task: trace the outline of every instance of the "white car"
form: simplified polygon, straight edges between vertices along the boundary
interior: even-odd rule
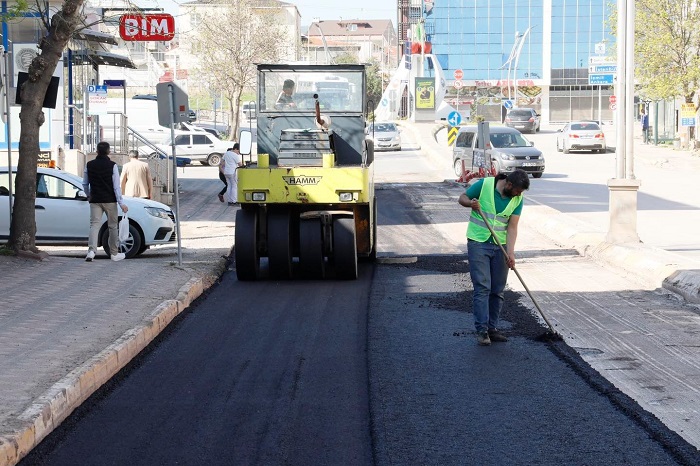
[[[374,151],[389,150],[396,150],[401,151],[401,140],[400,131],[397,125],[392,122],[372,122],[367,128],[366,132],[368,136],[374,140]]]
[[[90,207],[82,186],[82,178],[60,170],[38,167],[37,172],[37,188],[35,204],[36,232],[36,245],[63,246],[87,246],[90,227]],[[124,196],[124,203],[128,206],[129,230],[129,239],[120,244],[119,251],[131,258],[146,251],[150,246],[174,243],[176,239],[174,214],[169,206],[155,201]],[[6,242],[9,237],[10,224],[8,195],[9,177],[7,167],[0,167],[0,242]],[[104,214],[98,238],[98,246],[102,246],[109,256],[107,218]]]
[[[607,149],[605,136],[603,131],[597,122],[581,120],[568,123],[561,129],[557,133],[557,150],[566,154],[570,154],[570,151],[589,150],[593,152],[606,153]]]
[[[203,130],[196,130],[194,131],[177,131],[175,135],[176,156],[198,161],[204,165],[217,166],[220,164],[223,155],[226,150],[234,145],[232,141],[224,141],[209,133]],[[163,154],[171,155],[171,140],[169,135],[160,143],[155,145]],[[141,146],[138,150],[140,155],[151,158],[155,158],[156,154],[154,150],[147,146]]]

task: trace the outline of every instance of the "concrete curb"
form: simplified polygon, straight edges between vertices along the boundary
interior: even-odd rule
[[[125,332],[119,339],[69,373],[37,399],[17,418],[24,424],[17,432],[0,438],[0,466],[14,466],[90,396],[124,367],[167,327],[169,323],[218,280],[226,269],[227,259],[221,258],[215,263],[210,272],[200,277],[194,277],[181,287],[175,299],[165,301],[158,305],[142,324]]]
[[[615,268],[648,285],[665,289],[681,297],[688,303],[700,304],[700,270],[693,270],[693,266],[686,262],[683,257],[659,248],[650,247],[640,243],[614,244],[605,241],[605,235],[595,230],[589,225],[567,216],[561,212],[543,205],[528,207],[527,215],[520,220],[526,225],[561,246],[575,249],[583,256],[588,257],[603,265]],[[445,149],[437,142],[437,133],[446,127],[444,123],[435,122],[430,130],[432,138],[425,136],[412,122],[407,122],[403,125],[413,133],[433,162],[444,163],[444,159],[438,155]]]

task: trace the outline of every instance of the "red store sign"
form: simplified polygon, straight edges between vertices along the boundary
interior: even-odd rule
[[[120,17],[119,33],[121,38],[126,41],[169,41],[174,38],[175,30],[175,20],[173,16],[169,14],[148,14],[144,15],[126,14]]]

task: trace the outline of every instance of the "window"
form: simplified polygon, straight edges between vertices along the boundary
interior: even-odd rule
[[[80,190],[79,188],[72,184],[56,177],[48,175],[38,174],[37,177],[37,198],[57,198],[76,199]]]
[[[193,145],[206,145],[211,144],[211,141],[207,135],[203,134],[192,135],[193,141]]]
[[[473,140],[474,136],[474,134],[475,133],[466,131],[459,134],[456,141],[456,147],[471,147],[472,145]]]
[[[9,177],[8,173],[0,173],[0,196],[8,196],[9,194]]]
[[[175,141],[175,145],[190,145],[190,136],[188,135],[180,135],[176,137]]]

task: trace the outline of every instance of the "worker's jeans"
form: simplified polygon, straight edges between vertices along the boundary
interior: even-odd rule
[[[99,231],[102,221],[103,213],[107,215],[109,235],[108,243],[111,256],[119,253],[118,224],[118,209],[116,201],[115,203],[90,203],[90,229],[89,234],[88,249],[96,253],[97,249]]]
[[[504,301],[504,289],[507,281],[508,269],[504,255],[497,244],[489,243],[483,243],[476,241],[468,240],[468,259],[471,278],[474,290],[473,295],[473,312],[476,331],[480,333],[492,329],[498,328],[500,314]]]

